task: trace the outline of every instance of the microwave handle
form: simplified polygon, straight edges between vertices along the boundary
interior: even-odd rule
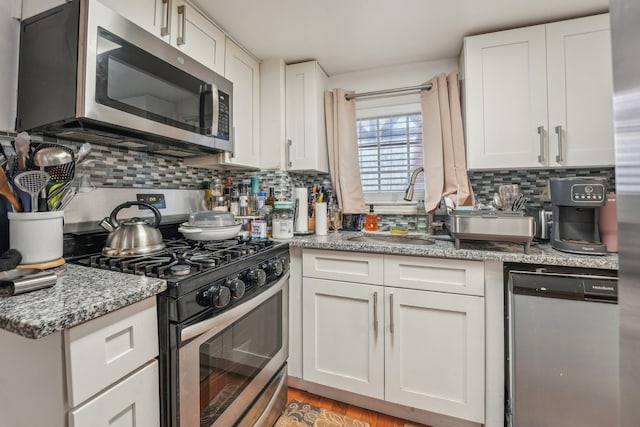
[[[216,85],[211,83],[212,84],[205,84],[201,87],[200,94],[199,110],[200,124],[200,128],[206,128],[205,113],[206,115],[208,105],[212,105],[211,112],[212,115],[211,120],[211,131],[207,134],[214,136],[218,134],[219,108],[218,90]]]

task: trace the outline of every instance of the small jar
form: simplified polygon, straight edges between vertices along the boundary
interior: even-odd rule
[[[275,239],[288,239],[293,237],[294,212],[293,211],[292,203],[288,201],[280,201],[276,203],[275,201],[272,222],[272,237]]]

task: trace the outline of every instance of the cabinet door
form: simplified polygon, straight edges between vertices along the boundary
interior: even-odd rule
[[[484,305],[482,297],[391,288],[385,288],[385,333],[385,400],[392,402],[480,423],[484,422]]]
[[[347,391],[380,399],[384,399],[384,348],[382,308],[383,288],[379,286],[356,284],[303,277],[303,379]]]
[[[548,93],[550,138],[549,143],[550,165],[561,166],[583,166],[614,165],[613,101],[611,45],[608,14],[594,16],[549,24],[546,30],[547,42]]]
[[[155,35],[160,37],[169,36],[170,10],[169,0],[137,0],[133,2],[129,0],[99,0],[105,5],[134,23]]]
[[[225,43],[225,34],[211,22],[183,0],[173,0],[174,2],[171,19],[172,23],[171,32],[171,43],[193,58],[209,68],[222,75],[224,74]]]
[[[466,139],[469,169],[533,167],[546,165],[544,131],[541,137],[537,128],[542,127],[547,131],[547,89],[545,47],[545,25],[524,28],[464,38],[465,79],[464,84],[465,97]]]
[[[233,82],[234,99],[233,110],[234,141],[235,147],[233,156],[229,158],[228,162],[235,165],[259,168],[260,144],[260,84],[259,63],[231,40],[227,39],[226,44],[225,67],[225,77]]]
[[[285,74],[286,88],[286,107],[287,169],[291,171],[311,171],[328,172],[328,161],[324,106],[324,90],[326,86],[326,75],[316,61],[287,65]]]
[[[69,412],[69,426],[76,427],[116,426],[121,427],[156,427],[160,425],[159,402],[159,379],[158,362],[155,360],[146,366],[100,394],[81,406]]]

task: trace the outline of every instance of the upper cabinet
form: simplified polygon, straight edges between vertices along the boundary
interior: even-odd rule
[[[329,171],[325,122],[324,93],[327,83],[327,77],[317,61],[310,61],[286,66],[285,80],[286,84],[286,140],[287,146],[285,151],[286,157],[286,169],[290,171],[314,171],[327,173]]]
[[[172,10],[170,0],[137,0],[133,2],[129,0],[99,0],[105,5],[134,23],[151,33],[168,41],[171,28],[171,16]]]
[[[225,34],[209,20],[183,0],[165,0],[170,2],[171,14],[171,28],[170,33],[171,44],[177,47],[185,53],[221,75],[225,74]]]
[[[469,169],[602,166],[614,164],[612,88],[612,68],[608,14],[464,38],[463,56],[465,116],[465,127]]]
[[[228,38],[226,44],[225,67],[225,77],[233,82],[234,88],[233,121],[235,146],[234,154],[226,161],[231,165],[259,168],[260,158],[260,63]]]

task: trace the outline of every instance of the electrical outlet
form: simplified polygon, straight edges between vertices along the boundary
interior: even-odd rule
[[[544,187],[543,187],[539,197],[540,201],[545,202],[549,202],[551,201],[550,194],[550,182],[549,180],[545,180]]]

